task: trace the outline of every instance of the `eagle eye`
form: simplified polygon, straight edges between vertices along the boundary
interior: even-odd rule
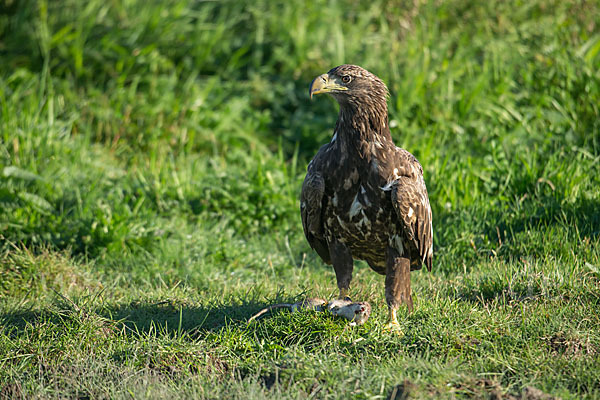
[[[350,82],[351,81],[351,77],[347,75],[345,75],[341,77],[342,82],[346,84]]]

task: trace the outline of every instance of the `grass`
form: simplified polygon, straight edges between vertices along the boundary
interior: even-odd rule
[[[600,5],[593,1],[484,2],[457,0],[444,2],[262,1],[81,1],[7,0],[0,8],[0,398],[446,398],[600,398]],[[308,100],[307,89],[312,78],[343,62],[361,64],[388,82],[391,126],[396,143],[414,153],[423,164],[434,214],[435,257],[433,273],[413,272],[415,312],[401,315],[402,336],[391,335],[383,329],[386,317],[382,278],[358,262],[351,295],[371,302],[375,311],[366,325],[355,328],[320,314],[279,312],[249,326],[244,321],[265,305],[310,296],[332,297],[336,292],[334,272],[320,261],[303,238],[298,209],[298,194],[307,162],[331,134],[336,117],[335,103],[326,99]]]

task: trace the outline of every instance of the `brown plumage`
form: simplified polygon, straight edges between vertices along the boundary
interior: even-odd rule
[[[310,245],[326,263],[334,266],[341,298],[346,296],[352,277],[353,259],[365,260],[374,271],[385,275],[386,298],[390,311],[390,325],[397,327],[396,311],[401,303],[412,309],[412,300],[410,292],[410,270],[420,269],[424,263],[431,271],[433,251],[432,216],[421,165],[411,153],[394,145],[389,129],[387,107],[387,88],[379,78],[359,66],[341,65],[316,78],[311,85],[309,94],[330,93],[340,105],[339,115],[331,141],[322,146],[309,165],[301,195],[301,211],[304,233]]]

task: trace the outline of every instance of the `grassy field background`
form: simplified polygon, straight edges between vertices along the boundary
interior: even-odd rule
[[[355,398],[362,399],[451,398],[513,399],[600,398],[600,3],[596,1],[360,1],[8,0],[0,1],[0,398]],[[321,144],[329,140],[338,110],[331,98],[307,99],[312,78],[341,63],[358,63],[381,77],[389,85],[392,134],[397,144],[415,154],[424,167],[434,218],[435,255],[433,272],[413,272],[415,312],[401,315],[402,336],[385,332],[386,312],[382,279],[359,262],[351,290],[354,299],[371,301],[375,311],[366,325],[355,328],[321,314],[279,312],[248,326],[245,320],[264,305],[311,296],[332,297],[337,293],[334,274],[310,249],[301,232],[298,197],[306,165]]]

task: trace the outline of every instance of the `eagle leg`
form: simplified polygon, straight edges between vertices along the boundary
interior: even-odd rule
[[[397,320],[397,309],[403,304],[407,306],[409,312],[411,312],[413,305],[410,284],[410,259],[401,256],[396,249],[388,248],[386,264],[385,291],[385,295],[389,310],[389,321],[387,327],[393,330],[399,330],[399,324]]]
[[[353,264],[353,259],[350,251],[347,246],[336,240],[329,243],[329,251],[332,264],[336,274],[337,284],[339,291],[339,298],[343,299],[347,298],[348,293],[351,280],[352,280]]]

